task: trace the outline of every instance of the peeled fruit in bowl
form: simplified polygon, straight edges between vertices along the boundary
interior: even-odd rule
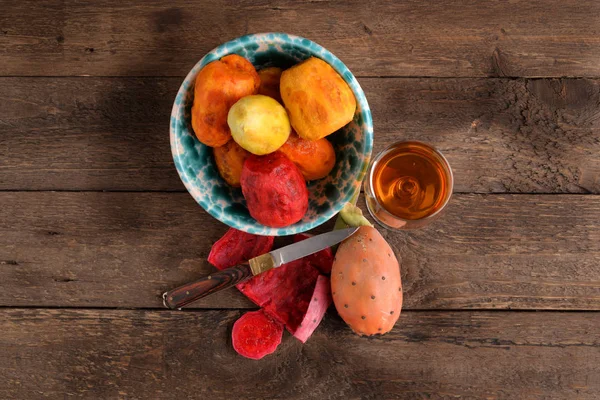
[[[266,95],[276,100],[281,103],[282,101],[280,93],[280,79],[283,69],[276,67],[268,67],[257,71],[260,79],[260,85],[258,90],[258,94]]]
[[[236,187],[240,187],[240,181],[244,160],[251,154],[243,149],[235,141],[231,140],[222,146],[214,148],[214,156],[218,171],[222,178],[230,185]]]
[[[349,123],[353,118],[356,108],[356,100],[352,91],[344,80],[328,63],[316,57],[312,57],[282,72],[280,83],[280,93],[285,106],[289,114],[291,124],[300,137],[309,140],[316,140],[331,134]]]
[[[233,139],[244,149],[256,155],[263,155],[271,153],[280,148],[287,140],[291,132],[291,128],[287,113],[283,107],[277,101],[270,97],[262,95],[253,95],[244,97],[235,103],[228,112],[227,122],[230,128]]]
[[[330,142],[324,138],[318,140],[312,141],[300,138],[295,132],[292,132],[285,144],[280,149],[289,159],[297,165],[306,180],[314,180],[323,178],[329,174],[333,168],[336,160],[334,148]]]
[[[194,100],[191,114],[192,126],[199,141],[210,147],[217,147],[226,144],[231,138],[230,130],[227,124],[227,117],[230,107],[242,97],[256,93],[260,84],[260,80],[254,66],[244,58],[238,55],[229,55],[208,64],[198,73],[195,81]]]
[[[260,223],[270,227],[284,227],[300,221],[308,209],[308,192],[305,180],[296,165],[292,162],[282,153],[278,151],[262,157],[251,155],[245,160],[241,177],[241,187],[250,215]]]

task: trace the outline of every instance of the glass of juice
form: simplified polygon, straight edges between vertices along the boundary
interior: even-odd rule
[[[415,141],[408,141],[393,144],[374,157],[370,163],[364,185],[365,197],[369,212],[378,223],[389,229],[412,229],[424,227],[440,215],[450,200],[453,188],[453,174],[448,162],[441,152],[427,144]]]

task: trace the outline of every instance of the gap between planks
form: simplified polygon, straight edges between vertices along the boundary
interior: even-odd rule
[[[88,306],[81,307],[75,306],[50,306],[26,305],[12,306],[0,305],[0,310],[69,310],[112,311],[142,311],[157,312],[180,313],[199,313],[213,311],[221,311],[225,312],[234,311],[248,312],[254,310],[250,308],[235,307],[229,308],[204,307],[202,308],[186,308],[179,310],[173,310],[165,308],[155,307],[114,307],[98,306],[100,307]],[[475,308],[454,308],[442,309],[412,308],[410,309],[402,309],[401,313],[494,313],[587,313],[591,314],[600,313],[600,310],[579,309],[497,309]],[[334,308],[333,304],[327,309],[331,312]],[[261,307],[256,306],[257,310]]]

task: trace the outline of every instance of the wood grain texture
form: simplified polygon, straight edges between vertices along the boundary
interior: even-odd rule
[[[446,399],[598,399],[600,395],[600,230],[600,1],[502,1],[388,1],[238,0],[144,1],[0,1],[0,361],[0,398],[80,398],[325,399]],[[259,362],[242,359],[231,349],[231,325],[253,304],[233,288],[202,299],[185,312],[162,311],[161,293],[215,271],[206,261],[211,245],[228,229],[204,212],[182,188],[169,149],[168,124],[172,101],[184,75],[210,48],[239,35],[263,31],[285,31],[313,39],[339,56],[358,77],[369,99],[375,123],[375,153],[397,140],[424,140],[443,150],[455,171],[455,195],[444,217],[424,230],[396,233],[381,230],[401,260],[405,310],[393,331],[384,337],[367,339],[353,335],[332,308],[306,346],[288,335],[276,353]],[[560,79],[519,79],[554,76]],[[315,231],[330,230],[331,222]]]
[[[23,76],[89,75],[100,76],[183,76],[207,52],[219,44],[243,34],[269,31],[294,33],[316,41],[337,55],[359,76],[530,76],[600,76],[600,40],[597,33],[600,20],[600,4],[594,0],[571,1],[551,0],[489,1],[483,6],[476,0],[456,3],[449,0],[392,2],[379,0],[366,4],[360,1],[296,1],[178,0],[165,3],[157,0],[124,2],[115,0],[84,2],[73,0],[54,0],[42,2],[28,0],[16,2],[4,1],[0,18],[0,75]]]
[[[17,193],[3,192],[0,198],[0,306],[44,306],[162,308],[161,293],[216,271],[206,261],[211,245],[226,231],[226,227],[205,213],[187,193],[61,193],[39,192]],[[452,198],[447,214],[424,230],[396,233],[382,231],[401,260],[406,309],[537,309],[600,310],[600,195],[463,195],[457,194]],[[198,301],[193,307],[224,308],[250,308],[254,306],[233,288]],[[330,223],[316,231],[331,229]]]
[[[0,78],[0,189],[74,190],[185,190],[174,167],[169,144],[169,119],[173,100],[179,84],[176,80],[106,79],[82,78],[73,79],[17,78]]]
[[[507,79],[387,79],[365,78],[361,81],[373,111],[376,153],[395,141],[413,139],[427,141],[442,150],[449,160],[455,173],[455,191],[486,193],[518,192],[527,193],[600,193],[600,81],[584,79],[511,80]],[[0,190],[184,190],[173,164],[168,137],[168,123],[173,99],[180,83],[180,78],[0,78]]]
[[[332,310],[305,345],[286,334],[277,352],[258,362],[237,356],[230,343],[231,325],[242,314],[237,311],[182,312],[0,309],[0,346],[1,364],[0,397],[5,398],[27,398],[75,396],[86,398],[122,398],[283,399],[419,399],[423,398],[512,399],[597,399],[600,394],[600,320],[589,313],[431,312],[405,312],[392,332],[380,338],[366,339],[353,335]]]

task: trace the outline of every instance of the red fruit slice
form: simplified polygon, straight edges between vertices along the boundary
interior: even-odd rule
[[[319,273],[315,268],[301,260],[296,260],[256,276],[246,282],[237,285],[238,289],[256,304],[262,307],[266,313],[278,321],[286,325],[287,329],[293,334],[301,323],[308,308]]]
[[[292,335],[304,343],[311,335],[318,326],[332,302],[330,283],[329,278],[319,274],[314,290],[312,298],[303,320],[299,327]]]
[[[245,295],[258,306],[263,307],[263,311],[272,318],[284,325],[292,334],[296,333],[307,314],[319,275],[318,266],[327,270],[332,262],[333,257],[330,248],[309,257],[294,261],[256,276],[249,280],[236,286]],[[216,243],[211,250],[208,260],[220,270],[240,263],[271,250],[273,238],[253,235],[230,229],[225,236]],[[306,340],[321,319],[321,315],[314,326],[301,336]],[[309,235],[296,235],[295,241],[305,240]],[[324,296],[322,291],[318,291],[319,296]],[[249,246],[249,250],[245,251],[245,246]],[[311,321],[315,319],[314,315]]]
[[[272,249],[274,237],[270,236],[262,236],[246,233],[233,228],[230,228],[223,237],[216,242],[212,247],[207,260],[213,265],[219,269],[231,267],[268,252]]]
[[[334,259],[333,252],[331,248],[327,248],[304,258],[304,261],[308,263],[315,268],[316,268],[322,273],[328,275],[330,274]],[[293,239],[295,243],[309,238],[313,236],[309,234],[304,233],[300,233],[295,235]]]
[[[273,353],[281,342],[283,333],[283,325],[267,316],[261,309],[257,311],[248,312],[241,317],[234,323],[232,333],[232,343],[234,348],[238,354],[251,359],[258,360],[269,354]]]

